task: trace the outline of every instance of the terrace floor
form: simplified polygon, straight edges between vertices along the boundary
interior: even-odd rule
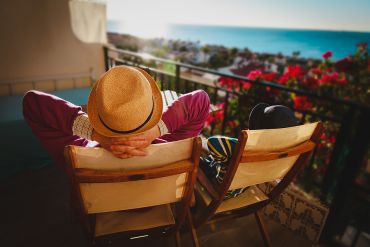
[[[16,246],[36,246],[40,247],[61,246],[87,246],[79,225],[72,223],[70,216],[68,183],[66,175],[56,166],[49,165],[38,170],[20,173],[7,178],[0,183],[0,192],[1,196],[0,211],[2,215],[0,223],[0,245],[9,247]],[[198,235],[201,246],[210,246],[214,247],[221,246],[235,247],[240,246],[264,246],[253,216],[249,216],[240,219],[211,226],[205,226],[198,229]],[[293,247],[297,246],[301,247],[312,246],[310,242],[295,235],[281,226],[271,221],[267,221],[268,229],[274,247]],[[174,246],[174,239],[141,239],[134,242],[116,241],[107,246],[165,246],[163,245]],[[183,246],[192,246],[187,232],[183,232],[182,236]]]

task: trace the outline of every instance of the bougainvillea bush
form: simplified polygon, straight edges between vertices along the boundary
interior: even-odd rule
[[[325,131],[321,138],[321,142],[316,151],[315,160],[301,174],[301,184],[307,190],[318,193],[319,188],[312,185],[320,183],[329,163],[331,154],[336,141],[342,115],[348,110],[345,105],[339,105],[327,99],[334,98],[357,102],[364,105],[370,105],[370,59],[368,53],[368,47],[366,43],[359,43],[355,53],[337,61],[332,60],[332,52],[328,51],[322,55],[323,59],[318,63],[307,63],[306,65],[288,64],[282,74],[260,70],[254,70],[245,75],[247,80],[271,82],[294,89],[301,90],[319,95],[321,99],[260,85],[246,81],[238,80],[228,77],[220,77],[218,82],[221,87],[230,92],[227,102],[222,102],[222,96],[218,105],[221,110],[210,115],[206,125],[209,132],[212,128],[212,133],[208,132],[209,135],[222,133],[222,123],[225,122],[224,134],[236,137],[240,130],[248,127],[248,116],[252,106],[261,101],[272,104],[284,104],[295,110],[298,118],[303,122],[323,121],[325,127]],[[226,121],[223,120],[227,103]]]

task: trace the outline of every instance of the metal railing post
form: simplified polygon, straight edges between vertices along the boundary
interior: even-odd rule
[[[229,102],[228,104],[229,98],[229,91],[227,91],[224,104],[224,113],[222,125],[222,129],[221,132],[223,136],[225,133],[226,125],[228,118],[227,120],[228,116],[228,110]]]
[[[322,182],[321,191],[321,200],[325,201],[329,201],[330,197],[330,193],[336,181],[336,175],[337,177],[336,171],[338,171],[338,162],[340,158],[344,155],[344,150],[343,150],[348,143],[348,139],[350,135],[351,129],[353,128],[355,113],[353,107],[351,107],[341,121],[342,123],[339,130],[333,150],[331,155],[330,162],[327,169]]]
[[[105,67],[105,71],[108,71],[110,67],[109,64],[108,48],[109,47],[103,46],[104,59]]]
[[[342,232],[348,222],[348,214],[344,216],[344,211],[351,206],[350,199],[353,198],[353,188],[357,176],[365,156],[367,154],[370,143],[370,109],[359,109],[360,111],[359,115],[356,119],[356,123],[354,124],[352,129],[353,131],[349,142],[347,143],[348,147],[348,153],[345,158],[338,160],[337,166],[343,165],[343,168],[336,178],[336,184],[330,209],[326,224],[321,238],[321,242],[326,243],[330,243],[332,237],[337,234]]]
[[[180,92],[180,65],[178,64],[176,64],[175,79],[175,88],[177,92]]]

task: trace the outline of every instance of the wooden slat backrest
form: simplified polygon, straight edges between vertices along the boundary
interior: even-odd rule
[[[248,130],[247,132],[248,138],[236,172],[229,189],[241,188],[253,185],[276,180],[282,178],[292,167],[302,153],[310,152],[314,148],[315,144],[310,139],[319,123],[312,123],[288,128],[261,130]]]
[[[135,157],[127,159],[119,159],[115,157],[107,151],[101,148],[89,148],[73,146],[66,147],[66,152],[71,161],[73,178],[78,187],[80,198],[83,204],[86,213],[96,213],[130,209],[157,205],[174,202],[181,200],[187,195],[185,190],[189,184],[189,174],[193,173],[195,159],[194,158],[194,145],[201,140],[191,138],[176,142],[152,145],[147,148],[148,155],[143,157]]]

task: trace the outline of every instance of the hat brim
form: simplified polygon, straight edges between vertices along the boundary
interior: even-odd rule
[[[249,129],[254,130],[259,129],[263,129],[265,120],[264,117],[264,111],[269,105],[265,103],[259,103],[252,109],[250,114],[249,117],[248,124],[249,122]]]
[[[134,68],[143,74],[149,82],[151,86],[153,99],[153,111],[152,116],[148,122],[139,129],[130,133],[126,134],[116,133],[106,128],[100,120],[97,109],[96,94],[97,87],[99,86],[99,82],[101,79],[95,83],[89,96],[87,108],[89,119],[91,124],[95,131],[104,136],[111,137],[117,137],[130,136],[141,133],[152,128],[157,125],[162,116],[163,108],[163,102],[161,94],[156,82],[147,72],[139,68]]]

